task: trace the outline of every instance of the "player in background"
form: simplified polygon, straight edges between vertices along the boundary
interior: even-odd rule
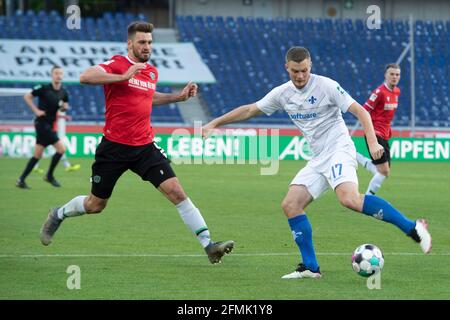
[[[384,148],[383,156],[379,159],[369,159],[357,152],[357,160],[360,164],[374,175],[369,184],[366,193],[374,195],[379,189],[385,179],[389,176],[390,170],[390,163],[391,161],[389,140],[392,136],[391,123],[398,106],[398,99],[400,95],[400,90],[397,86],[400,80],[400,76],[401,70],[398,64],[392,63],[385,66],[384,82],[372,92],[370,96],[363,106],[368,111],[371,116],[373,125],[378,143]],[[367,146],[367,136],[366,139]]]
[[[310,73],[312,64],[308,49],[301,47],[294,47],[287,50],[285,67],[290,77],[289,81],[273,89],[262,99],[254,103],[241,106],[211,121],[202,128],[202,135],[207,138],[214,129],[227,124],[246,120],[264,113],[270,115],[283,108],[309,143],[313,156],[306,166],[300,170],[290,184],[289,189],[281,205],[289,223],[294,240],[299,248],[303,260],[294,272],[284,275],[283,279],[302,278],[320,278],[321,274],[312,241],[312,228],[305,211],[306,207],[331,187],[342,205],[350,209],[395,225],[404,233],[419,243],[424,254],[431,251],[431,238],[425,221],[421,219],[416,221],[410,220],[385,200],[373,195],[361,195],[358,190],[356,150],[342,116],[342,112],[350,112],[355,115],[363,126],[370,152],[374,159],[379,159],[383,153],[383,148],[377,141],[368,112],[345,92],[335,80]]]
[[[62,142],[59,138],[53,127],[58,110],[65,111],[68,107],[68,93],[62,86],[62,81],[64,73],[63,69],[58,66],[54,66],[51,70],[52,80],[50,84],[44,85],[36,85],[31,92],[24,95],[24,100],[36,116],[34,122],[36,133],[36,143],[33,157],[28,162],[22,174],[16,182],[16,186],[23,189],[31,188],[26,184],[25,179],[30,173],[41,158],[46,147],[52,144],[56,151],[51,160],[50,166],[44,178],[45,181],[50,183],[53,187],[61,187],[60,183],[54,178],[54,170],[65,152],[65,148]],[[38,97],[38,107],[33,103],[33,97]]]
[[[58,135],[62,141],[65,137],[65,122],[67,121],[71,121],[72,117],[68,115],[67,116],[65,111],[58,111],[57,114],[57,119],[55,123],[56,124],[55,131],[59,132],[58,133]],[[65,169],[65,171],[70,172],[79,170],[82,166],[79,164],[74,164],[72,165],[68,159],[67,154],[65,152],[60,161],[61,161]],[[39,167],[39,163],[37,163],[33,169],[32,172],[41,174],[45,171]],[[50,149],[53,146],[49,146]],[[70,109],[70,107],[67,108]]]
[[[133,22],[128,27],[127,56],[116,55],[106,62],[88,69],[81,74],[80,82],[84,84],[103,85],[106,104],[105,121],[102,140],[96,149],[95,160],[92,166],[91,193],[87,196],[77,196],[65,204],[50,211],[40,233],[41,242],[45,245],[49,245],[56,231],[64,219],[81,215],[99,213],[105,208],[117,181],[125,171],[131,170],[144,180],[152,183],[177,209],[182,219],[197,238],[212,264],[220,263],[223,255],[232,251],[234,241],[213,242],[206,224],[199,210],[187,196],[170,165],[165,152],[153,141],[154,135],[151,125],[152,106],[184,101],[197,94],[197,85],[189,82],[180,93],[165,94],[156,91],[158,76],[158,70],[148,63],[152,50],[152,36],[153,24],[145,22]]]
[[[59,111],[57,115],[57,124],[58,128],[57,128],[59,136],[62,138],[66,138],[66,130],[65,132],[66,125],[66,121],[72,121],[72,116],[68,115],[63,111]],[[81,164],[71,164],[67,156],[67,152],[66,152],[61,159],[63,165],[66,172],[71,172],[79,170],[81,168]]]

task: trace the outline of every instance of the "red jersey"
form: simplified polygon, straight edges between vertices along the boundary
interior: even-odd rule
[[[385,82],[373,91],[369,98],[364,104],[364,108],[370,113],[375,131],[376,135],[386,140],[390,140],[392,133],[391,126],[391,122],[397,109],[398,105],[398,98],[400,94],[400,89],[396,86],[392,91],[387,87]]]
[[[110,141],[133,146],[138,146],[147,144],[152,142],[154,136],[151,124],[152,101],[158,78],[158,73],[156,68],[147,63],[146,68],[128,80],[104,85],[104,92],[106,104],[105,121],[105,125],[103,131],[104,136]],[[114,55],[110,60],[98,65],[107,73],[119,74],[123,74],[135,63],[128,56]]]

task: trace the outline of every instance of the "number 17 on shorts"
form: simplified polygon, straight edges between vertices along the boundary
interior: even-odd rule
[[[344,182],[353,182],[357,184],[358,184],[358,180],[355,166],[350,163],[344,162],[343,163],[339,162],[340,163],[335,163],[331,166],[330,170],[330,174],[331,184],[333,188],[333,189],[338,185]]]

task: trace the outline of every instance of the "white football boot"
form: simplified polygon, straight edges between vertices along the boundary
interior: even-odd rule
[[[313,278],[317,279],[321,278],[320,268],[319,268],[316,273],[306,268],[306,266],[302,263],[300,263],[295,271],[286,275],[282,276],[282,279],[289,279],[308,278]]]
[[[428,230],[428,226],[427,222],[423,219],[419,219],[417,220],[416,221],[416,225],[411,235],[411,236],[415,241],[420,243],[420,247],[425,254],[431,253],[430,252],[432,248],[432,239],[431,235]]]

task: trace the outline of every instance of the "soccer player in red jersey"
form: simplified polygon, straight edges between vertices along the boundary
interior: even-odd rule
[[[399,65],[393,63],[386,65],[385,72],[385,81],[371,93],[370,98],[364,103],[364,108],[370,113],[378,142],[378,143],[384,147],[384,154],[379,160],[371,160],[358,153],[357,158],[358,162],[368,170],[374,174],[369,184],[366,194],[375,194],[379,189],[385,179],[389,176],[390,170],[390,151],[389,140],[392,134],[391,123],[398,106],[398,98],[400,94],[400,90],[397,86],[400,80],[400,75],[401,71]]]
[[[154,135],[150,121],[152,106],[184,101],[197,94],[197,84],[188,83],[180,93],[165,94],[155,91],[159,73],[156,68],[148,63],[152,50],[152,38],[153,24],[145,22],[133,22],[128,27],[128,56],[115,55],[108,61],[88,69],[80,75],[80,82],[84,84],[103,85],[106,103],[105,121],[102,140],[96,150],[95,161],[92,166],[91,191],[90,196],[78,196],[62,206],[52,209],[42,227],[40,235],[41,242],[45,245],[49,245],[58,227],[65,218],[78,216],[87,213],[99,213],[105,208],[117,181],[122,174],[129,169],[145,180],[150,182],[170,201],[175,205],[182,219],[195,235],[207,254],[211,264],[220,263],[223,255],[232,251],[234,241],[215,242],[211,241],[209,230],[199,210],[187,196],[170,165],[169,161],[163,150],[153,141]]]

